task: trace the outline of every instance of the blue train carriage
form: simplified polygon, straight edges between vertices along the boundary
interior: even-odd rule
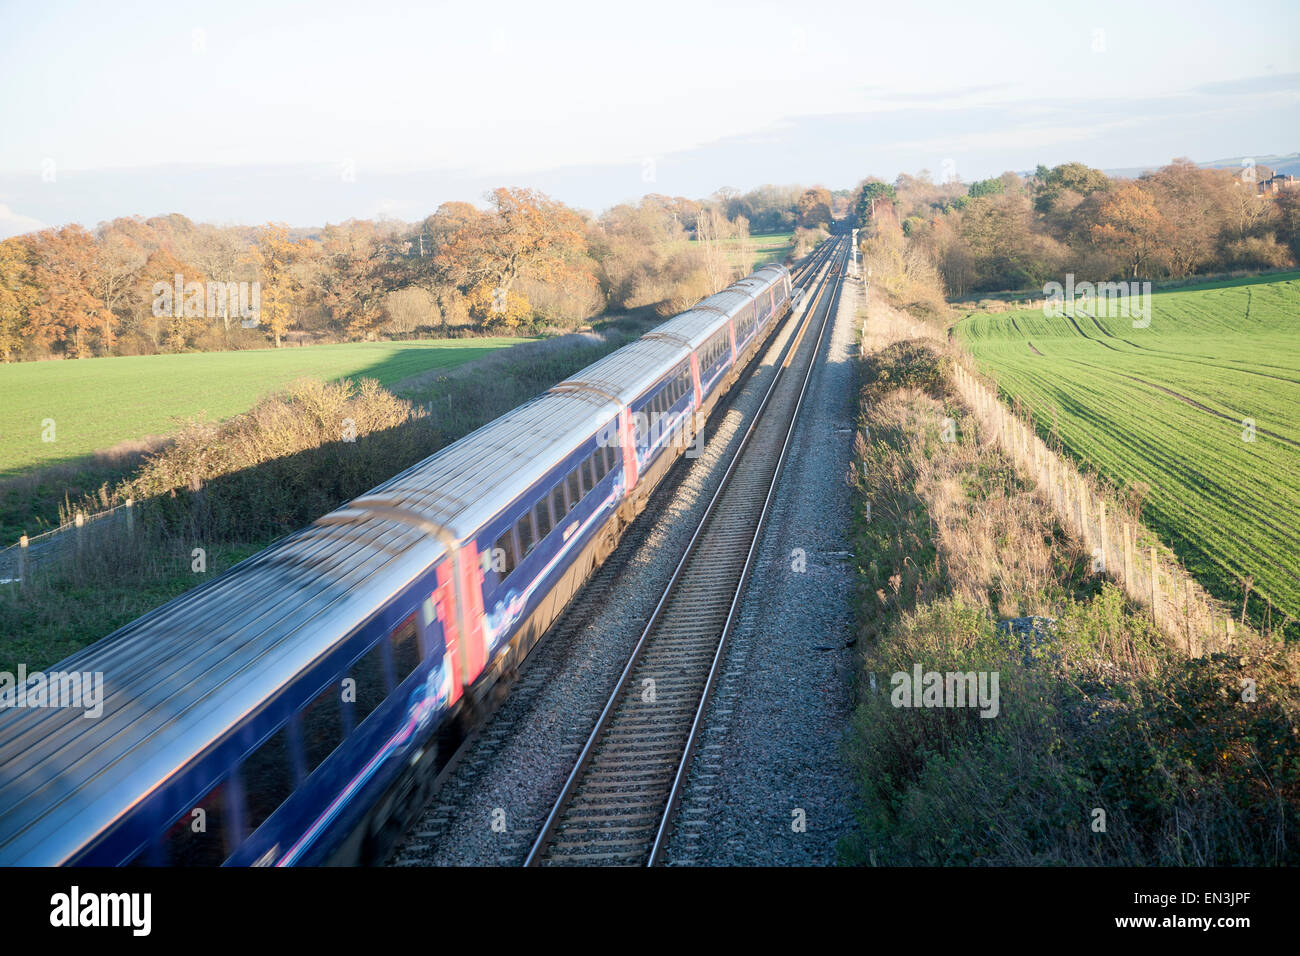
[[[446,557],[440,541],[399,522],[374,518],[344,525],[321,524],[304,529],[188,594],[181,596],[51,669],[104,675],[104,713],[93,721],[71,708],[0,710],[0,863],[54,865],[271,863],[289,859],[316,863],[320,837],[347,829],[392,774],[383,756],[398,751],[432,725],[451,692],[445,669],[444,636],[431,603],[437,567]]]
[[[710,408],[730,382],[718,371],[743,365],[788,297],[788,272],[770,268],[672,321],[213,580],[133,622],[51,670],[104,674],[106,693],[102,718],[87,721],[79,711],[0,709],[0,864],[146,865],[354,863],[381,860],[425,799],[438,762],[428,755],[441,742],[434,732],[481,708],[502,674],[514,668],[612,548],[684,445],[666,438]]]

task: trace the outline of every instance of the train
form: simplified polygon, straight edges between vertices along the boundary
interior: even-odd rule
[[[382,862],[427,799],[454,728],[472,725],[641,510],[669,467],[698,439],[701,424],[794,304],[791,272],[775,263],[757,271],[307,526],[48,669],[51,675],[102,675],[102,712],[95,718],[68,707],[16,707],[13,688],[0,697],[0,865],[168,866],[349,865]]]

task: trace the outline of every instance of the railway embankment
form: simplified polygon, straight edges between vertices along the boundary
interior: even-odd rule
[[[1240,628],[1229,646],[1190,653],[1097,565],[1095,551],[997,440],[996,420],[966,400],[953,351],[930,337],[908,338],[910,321],[873,300],[863,342],[863,381],[850,479],[854,490],[858,684],[850,751],[858,783],[858,830],[843,848],[847,861],[865,865],[1273,865],[1300,862],[1300,658],[1295,649]]]

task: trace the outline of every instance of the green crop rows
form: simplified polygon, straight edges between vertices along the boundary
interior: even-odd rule
[[[1151,485],[1143,517],[1214,594],[1240,607],[1243,577],[1253,577],[1252,616],[1271,602],[1274,626],[1282,615],[1300,616],[1300,276],[1274,276],[1153,293],[1149,328],[1134,328],[1134,318],[1097,308],[1066,310],[1066,317],[1049,317],[1041,309],[965,316],[955,330],[985,372],[996,380],[1005,398],[1017,398],[1031,409],[1040,434],[1049,437],[1056,428],[1063,449],[1084,467],[1122,486],[1140,481]],[[1255,441],[1244,440],[1250,420]]]

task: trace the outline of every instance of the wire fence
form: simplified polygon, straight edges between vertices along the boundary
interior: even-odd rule
[[[1094,487],[1069,461],[1051,450],[1031,426],[1013,413],[999,398],[996,391],[963,366],[956,365],[954,377],[957,389],[987,434],[1013,462],[1020,473],[1036,481],[1039,492],[1091,555],[1094,572],[1106,574],[1120,585],[1132,601],[1148,609],[1158,627],[1191,656],[1230,650],[1239,622],[1191,576],[1168,550],[1160,545],[1157,536]]]
[[[1133,602],[1147,610],[1163,633],[1192,657],[1229,651],[1247,625],[1201,587],[1152,531],[1080,473],[1068,459],[1049,448],[1033,427],[1001,402],[997,390],[960,361],[954,365],[954,385],[982,428],[1014,464],[1019,474],[1035,481],[1039,495],[1051,506],[1065,528],[1079,539],[1092,557],[1093,569],[1112,578]],[[894,337],[925,337],[948,345],[948,339],[938,330],[893,310],[876,310],[869,322],[874,325],[884,324]],[[864,340],[868,333],[868,322],[863,323]]]
[[[70,556],[85,545],[87,535],[100,533],[107,527],[124,530],[129,534],[134,532],[138,507],[133,499],[128,498],[125,503],[103,511],[90,513],[77,512],[73,520],[51,530],[32,536],[22,536],[17,543],[0,550],[0,583],[22,584],[29,582],[34,570]]]

